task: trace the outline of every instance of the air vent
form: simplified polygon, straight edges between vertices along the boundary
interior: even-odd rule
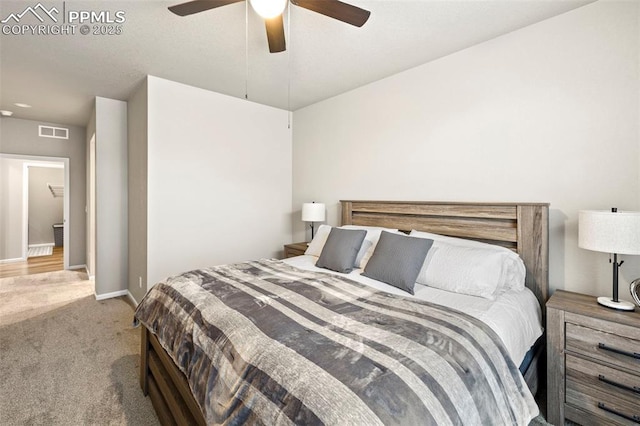
[[[69,129],[49,126],[39,125],[39,136],[44,137],[60,139],[69,139]]]

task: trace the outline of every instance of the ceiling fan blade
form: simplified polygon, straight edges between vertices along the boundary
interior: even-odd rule
[[[276,53],[281,52],[286,50],[285,34],[284,31],[283,17],[284,16],[280,15],[276,17],[269,19],[265,19],[266,30],[270,53]]]
[[[355,26],[360,27],[364,25],[370,16],[370,11],[365,10],[338,0],[289,0],[294,4],[301,7],[321,14],[341,21]]]
[[[185,16],[201,12],[215,8],[239,2],[244,0],[195,0],[184,3],[172,6],[171,5],[168,9],[175,14],[181,16]]]

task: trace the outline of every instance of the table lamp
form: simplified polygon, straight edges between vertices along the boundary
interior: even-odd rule
[[[618,212],[616,208],[612,208],[611,211],[579,211],[579,247],[589,250],[613,254],[613,261],[611,261],[613,268],[613,297],[598,297],[598,303],[609,308],[627,311],[634,311],[634,304],[618,299],[618,270],[624,261],[617,262],[617,254],[640,255],[640,212]]]
[[[312,240],[314,236],[314,222],[321,222],[325,220],[325,215],[326,207],[324,203],[317,203],[314,202],[310,203],[303,203],[302,210],[302,221],[307,222],[311,222],[310,227],[311,225]]]

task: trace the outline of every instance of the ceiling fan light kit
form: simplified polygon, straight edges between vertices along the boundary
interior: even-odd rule
[[[271,19],[276,17],[282,14],[286,7],[288,0],[249,0],[252,7],[262,18],[267,19]]]
[[[247,0],[258,14],[265,19],[267,38],[270,52],[275,53],[285,51],[286,47],[283,18],[282,14],[286,7],[288,1],[292,4],[354,26],[361,27],[367,22],[371,12],[352,5],[336,0]],[[195,0],[169,7],[170,11],[179,16],[185,16],[227,5],[240,2],[246,0]]]

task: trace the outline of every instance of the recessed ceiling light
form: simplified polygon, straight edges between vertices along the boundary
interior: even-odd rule
[[[23,103],[14,103],[15,106],[23,108],[31,108],[31,105]]]
[[[13,113],[12,111],[4,110],[0,110],[0,116],[7,117],[9,117],[13,115]]]

